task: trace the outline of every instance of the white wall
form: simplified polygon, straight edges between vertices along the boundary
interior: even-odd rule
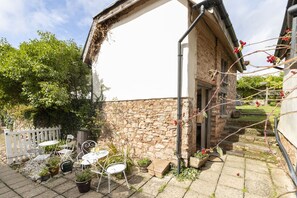
[[[94,92],[98,91],[98,79],[103,79],[105,85],[111,89],[105,93],[107,101],[116,98],[120,100],[171,97],[177,97],[177,43],[180,38],[188,28],[188,9],[185,0],[161,0],[145,8],[145,12],[135,13],[114,25],[110,32],[108,40],[104,41],[100,50],[97,62],[93,63]],[[185,45],[183,63],[184,67],[183,78],[183,96],[188,96],[187,83],[188,45]],[[188,42],[186,38],[183,42]]]
[[[297,115],[297,74],[295,75],[294,75],[290,72],[293,71],[297,72],[297,70],[285,70],[284,82],[283,87],[284,92],[286,93],[292,92],[285,99],[282,103],[281,108],[281,114],[285,114],[280,117],[280,121],[278,127],[279,131],[296,147],[297,147],[297,129],[296,127]]]

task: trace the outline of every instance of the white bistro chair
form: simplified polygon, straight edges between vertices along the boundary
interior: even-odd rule
[[[110,185],[111,175],[114,175],[119,173],[123,173],[128,189],[130,188],[126,175],[125,171],[127,167],[126,160],[127,162],[127,149],[124,149],[124,151],[123,162],[113,163],[104,168],[105,164],[103,166],[98,163],[99,165],[99,169],[95,170],[90,170],[95,173],[96,173],[99,179],[97,188],[97,192],[99,192],[99,189],[101,181],[103,175],[107,175],[108,179],[108,191],[110,194]],[[122,154],[117,154],[119,155],[115,155],[108,158],[112,158],[111,159],[114,157],[122,156]],[[100,174],[100,178],[99,176]]]
[[[61,158],[61,161],[64,161],[69,160],[74,161],[71,156],[73,154],[75,147],[74,136],[72,135],[67,135],[66,140],[66,144],[58,146],[62,148],[64,148],[58,151],[57,152]]]
[[[93,161],[85,160],[82,159],[82,156],[92,151],[91,150],[91,149],[97,147],[98,145],[95,141],[91,140],[86,140],[86,141],[82,143],[81,148],[80,154],[79,152],[77,156],[77,161],[82,167],[83,168],[92,164],[93,163],[94,163]]]

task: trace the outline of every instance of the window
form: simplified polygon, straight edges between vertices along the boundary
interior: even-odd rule
[[[219,100],[220,106],[220,115],[227,115],[227,99],[228,81],[228,73],[227,75],[228,70],[228,66],[227,61],[226,62],[223,58],[221,61],[221,80],[222,82],[220,86]]]
[[[219,95],[220,109],[220,115],[227,115],[227,103],[226,105],[227,99],[226,101],[227,94],[225,93],[220,93]]]

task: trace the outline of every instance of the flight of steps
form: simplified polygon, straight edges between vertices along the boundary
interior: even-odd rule
[[[239,122],[235,119],[230,118],[227,123],[223,132],[221,138],[222,139],[228,135],[235,132],[239,130],[239,132],[223,141],[220,145],[224,152],[232,155],[243,156],[254,159],[270,162],[276,162],[279,151],[280,152],[273,132],[270,126],[266,134],[266,139],[264,136],[264,126],[257,126],[250,128],[240,129],[243,127],[245,127],[251,124],[250,122]]]

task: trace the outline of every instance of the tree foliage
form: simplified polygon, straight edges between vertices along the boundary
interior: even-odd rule
[[[237,81],[237,91],[240,96],[245,98],[256,94],[260,92],[258,91],[264,90],[266,89],[266,85],[270,90],[278,90],[282,89],[283,79],[284,74],[282,73],[278,76],[271,75],[265,76],[245,76],[241,78]]]
[[[50,120],[55,116],[65,114],[68,116],[72,113],[77,114],[79,109],[76,104],[79,100],[85,101],[90,92],[90,68],[81,61],[81,50],[74,41],[62,41],[57,39],[54,34],[47,32],[38,32],[39,38],[30,40],[30,41],[21,43],[18,49],[13,47],[4,39],[0,39],[0,106],[7,108],[12,108],[18,105],[25,105],[31,107],[31,112],[38,114],[48,115]],[[44,125],[50,125],[50,122]]]

